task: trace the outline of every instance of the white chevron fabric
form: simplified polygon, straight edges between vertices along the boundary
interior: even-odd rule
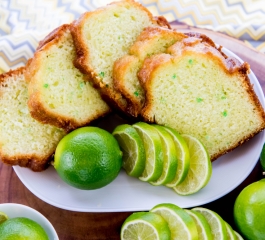
[[[69,23],[78,18],[84,11],[90,11],[114,1],[112,0],[0,0],[0,69],[6,70],[26,64],[27,59],[31,57],[39,41],[50,31],[64,23]],[[162,15],[166,17],[168,21],[172,21],[176,20],[184,22],[190,25],[201,27],[223,32],[242,40],[247,44],[262,52],[265,52],[265,0],[137,0],[142,4],[148,8],[154,15]]]

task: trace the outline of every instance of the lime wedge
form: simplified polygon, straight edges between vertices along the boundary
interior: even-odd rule
[[[172,181],[175,177],[177,169],[177,163],[176,150],[175,145],[173,139],[167,131],[162,127],[158,125],[152,125],[157,131],[158,132],[161,139],[163,154],[164,158],[163,159],[163,170],[162,174],[158,179],[154,181],[149,182],[153,185],[160,185],[165,184]]]
[[[193,219],[196,225],[198,233],[198,240],[212,240],[213,238],[211,231],[211,230],[210,226],[205,218],[201,213],[191,210],[186,210],[186,211]]]
[[[238,232],[234,231],[235,237],[236,235],[236,240],[245,240],[243,238]]]
[[[206,186],[210,179],[212,172],[212,166],[209,155],[202,143],[196,138],[192,136],[185,134],[181,136],[185,139],[185,140],[188,146],[190,154],[190,167],[187,175],[183,182],[172,188],[179,194],[182,195],[189,195],[194,193]]]
[[[173,204],[168,203],[165,203],[157,205],[155,207],[150,210],[150,212],[152,212],[161,216],[165,219],[168,224],[169,228],[171,232],[171,239],[192,240],[198,239],[198,234],[197,230],[196,225],[191,216],[185,212],[185,210]]]
[[[227,222],[225,222],[227,233],[227,239],[230,240],[237,240],[236,236],[233,229],[232,228]]]
[[[141,138],[135,129],[131,126],[127,124],[123,124],[116,127],[112,133],[115,138],[118,142],[121,149],[123,153],[123,167],[129,176],[138,177],[143,173],[145,166],[145,160],[146,158],[145,153],[144,144]]]
[[[164,219],[160,216],[156,214],[149,212],[138,212],[130,215],[125,221],[122,226],[120,237],[121,235],[121,240],[167,240],[171,239],[170,236],[170,231],[168,225]]]
[[[135,128],[142,139],[143,140],[146,156],[145,168],[142,174],[139,178],[142,181],[155,181],[162,175],[163,167],[163,153],[161,145],[161,140],[159,135],[156,129],[152,126],[146,123],[142,122],[139,122],[132,125]]]
[[[200,213],[205,217],[207,221],[210,226],[213,237],[213,240],[228,240],[227,235],[226,225],[225,222],[218,214],[211,210],[204,208],[200,207],[196,207],[191,210],[196,211]]]
[[[170,134],[174,141],[176,150],[176,154],[178,161],[177,173],[176,174],[174,179],[165,186],[169,187],[173,187],[180,183],[184,180],[187,175],[189,169],[190,163],[190,155],[189,150],[187,144],[182,136],[175,130],[171,128],[167,127],[164,126],[165,130]]]
[[[0,213],[0,224],[4,222],[8,219],[8,217],[5,213],[1,212]]]

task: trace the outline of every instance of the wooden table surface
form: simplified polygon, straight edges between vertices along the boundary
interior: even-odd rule
[[[16,175],[12,167],[0,163],[0,203],[20,203],[32,207],[44,215],[53,225],[57,232],[60,239],[63,240],[81,240],[86,239],[90,240],[99,239],[119,239],[120,228],[124,220],[131,214],[130,212],[108,213],[88,213],[76,212],[60,209],[44,202],[31,193],[22,183]],[[201,29],[196,29],[174,21],[171,26],[181,31],[195,31],[204,33],[218,43],[232,51],[250,64],[252,70],[257,77],[262,87],[263,91],[265,91],[265,55],[250,48],[240,41],[227,36],[223,34]],[[234,228],[233,215],[233,206],[236,198],[242,189],[249,184],[262,178],[262,169],[259,161],[253,170],[246,180],[230,193],[219,199],[203,206],[217,212]]]

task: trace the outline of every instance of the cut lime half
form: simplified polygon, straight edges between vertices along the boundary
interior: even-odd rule
[[[115,138],[118,142],[121,149],[123,153],[123,167],[129,176],[138,177],[143,173],[145,166],[145,160],[146,158],[145,153],[144,144],[141,138],[137,132],[132,126],[127,124],[123,124],[116,127],[112,133]]]
[[[185,212],[185,210],[173,204],[169,203],[164,203],[162,204],[156,205],[155,207],[150,210],[152,212],[161,216],[165,219],[168,224],[169,228],[171,232],[171,239],[192,240],[197,240],[198,238],[198,234],[197,230],[196,225],[192,218],[189,214]]]
[[[157,180],[149,182],[153,185],[160,185],[165,184],[172,181],[175,177],[177,170],[177,163],[176,150],[175,145],[173,139],[167,131],[162,127],[158,125],[152,125],[157,131],[161,139],[161,144],[163,152],[163,170],[162,174]]]
[[[196,207],[191,210],[196,211],[202,214],[206,219],[210,226],[212,235],[213,235],[213,240],[228,240],[227,235],[226,225],[224,220],[215,212],[211,210],[204,208],[200,207]]]
[[[196,138],[192,136],[185,134],[181,136],[185,139],[185,140],[188,146],[190,154],[190,165],[188,173],[186,177],[183,182],[172,188],[179,194],[182,195],[189,195],[197,192],[205,186],[206,186],[209,181],[211,177],[212,171],[212,166],[209,155],[207,151],[201,142]]]
[[[169,240],[171,235],[170,232],[168,225],[164,219],[160,216],[156,214],[149,212],[138,212],[130,215],[125,221],[122,226],[120,237],[121,235],[121,240]]]
[[[152,126],[146,123],[142,122],[139,122],[132,125],[135,128],[142,139],[143,140],[146,156],[145,168],[142,174],[139,178],[142,181],[155,181],[162,175],[163,167],[163,151],[161,145],[161,140],[159,135],[156,129]]]

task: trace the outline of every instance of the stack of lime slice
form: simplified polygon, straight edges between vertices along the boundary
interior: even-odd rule
[[[144,212],[134,213],[127,218],[123,224],[121,230],[121,240],[131,240],[148,239],[152,240],[161,239],[188,240],[239,240],[243,239],[238,233],[233,230],[231,226],[227,223],[215,212],[206,208],[198,207],[189,210],[187,209],[183,209],[172,203],[163,203],[155,206],[148,212]]]
[[[151,125],[143,122],[139,122],[132,125],[125,124],[121,125],[114,129],[113,134],[117,140],[123,152],[123,167],[126,171],[128,175],[139,178],[142,181],[148,182],[154,185],[164,185],[171,188],[180,195],[187,195],[192,194],[200,190],[209,182],[212,171],[212,167],[210,159],[206,149],[200,141],[194,137],[189,135],[180,135],[178,132],[171,128],[154,124]]]

